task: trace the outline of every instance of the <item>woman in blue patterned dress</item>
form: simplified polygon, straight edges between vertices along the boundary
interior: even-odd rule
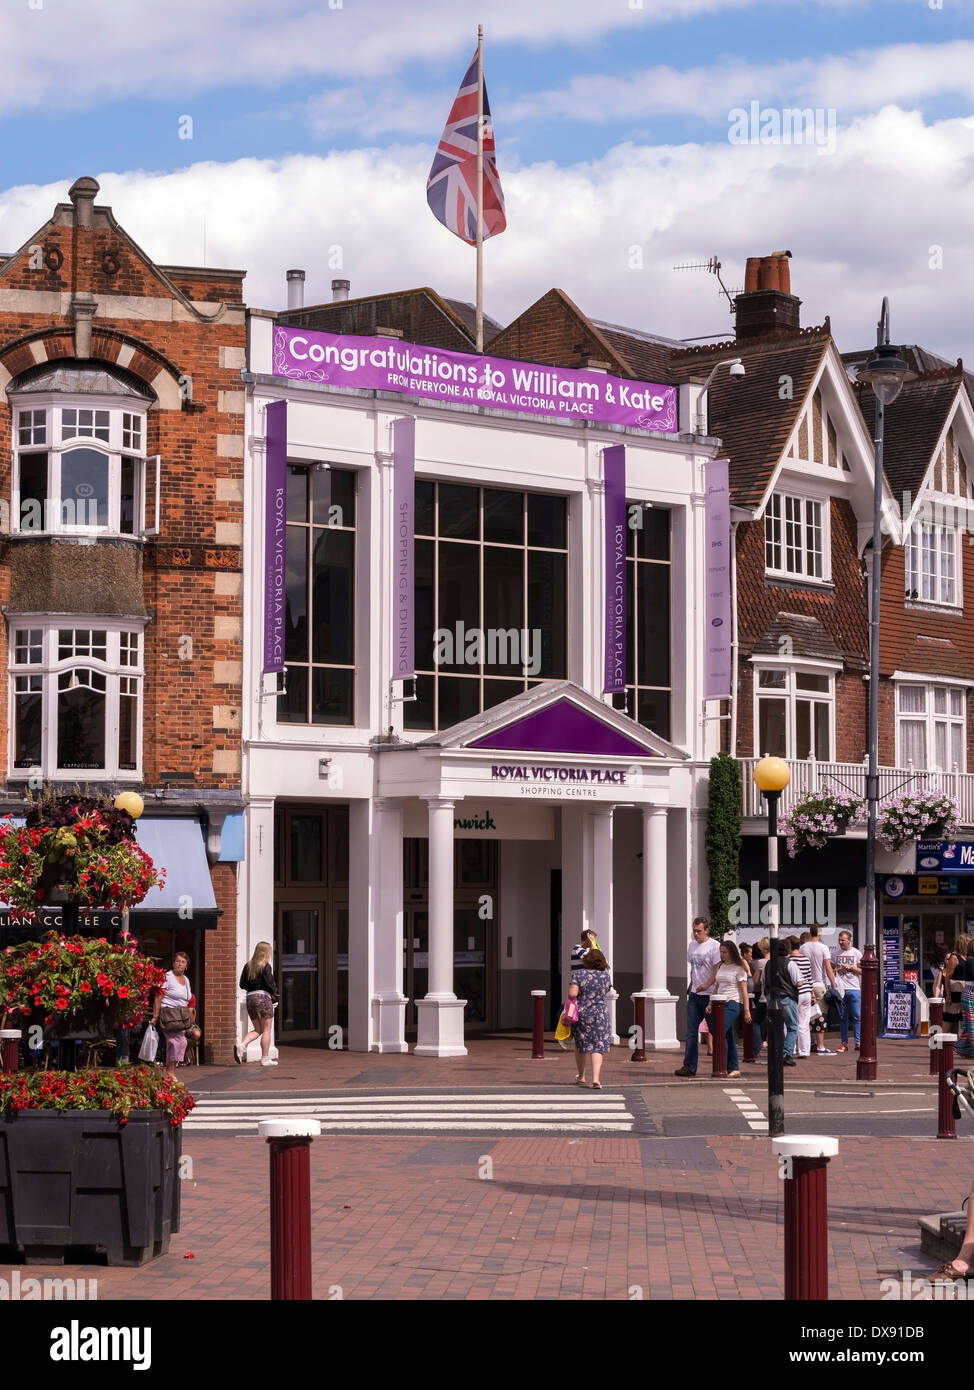
[[[568,992],[569,998],[577,998],[579,1017],[573,1028],[577,1075],[575,1081],[577,1085],[585,1085],[586,1056],[592,1056],[592,1088],[601,1089],[599,1078],[604,1055],[610,1051],[612,1038],[607,994],[612,985],[606,958],[600,950],[592,949],[586,953],[579,968],[572,971],[571,984]]]

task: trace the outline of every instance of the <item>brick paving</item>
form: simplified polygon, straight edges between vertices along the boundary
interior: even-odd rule
[[[416,1058],[411,1054],[373,1054],[294,1046],[281,1047],[279,1066],[263,1068],[254,1060],[245,1065],[186,1067],[180,1074],[194,1090],[264,1089],[278,1091],[344,1087],[386,1089],[402,1087],[460,1088],[549,1085],[571,1080],[574,1065],[572,1053],[564,1053],[546,1036],[544,1061],[532,1061],[530,1034],[516,1033],[467,1041],[468,1056],[450,1058]],[[704,1085],[755,1085],[766,1075],[766,1061],[742,1065],[739,1082],[712,1082],[710,1059],[702,1055],[696,1079],[680,1080],[672,1074],[682,1063],[682,1051],[647,1053],[646,1063],[632,1063],[628,1048],[618,1046],[605,1061],[601,1078],[604,1086],[669,1084],[686,1088]],[[925,1039],[878,1041],[878,1081],[863,1086],[915,1084],[928,1081],[929,1048]],[[816,1067],[816,1082],[855,1082],[857,1054],[853,1052],[812,1059],[807,1065]],[[803,1074],[790,1069],[785,1072],[786,1085]],[[253,1044],[249,1054],[256,1059],[259,1050]]]
[[[311,1150],[314,1297],[383,1300],[780,1299],[782,1295],[782,1186],[766,1138],[699,1139],[691,1161],[658,1161],[666,1139],[535,1139],[321,1138]],[[183,1223],[169,1254],[140,1269],[30,1266],[31,1276],[97,1277],[99,1299],[261,1300],[269,1297],[266,1144],[255,1138],[193,1138],[186,1144],[194,1175],[183,1183]],[[974,1138],[955,1142],[845,1138],[829,1172],[831,1298],[880,1298],[880,1280],[910,1268],[916,1276],[933,1267],[919,1251],[918,1215],[956,1207],[971,1178]]]

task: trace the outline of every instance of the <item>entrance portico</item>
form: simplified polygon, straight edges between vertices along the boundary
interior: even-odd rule
[[[560,824],[561,882],[560,980],[568,984],[571,947],[585,927],[595,930],[612,967],[625,950],[641,952],[642,992],[647,1000],[646,1047],[676,1047],[676,1001],[666,990],[667,932],[667,809],[691,804],[692,781],[688,755],[569,681],[549,681],[416,744],[372,745],[377,760],[376,794],[383,813],[372,817],[371,833],[389,842],[373,844],[369,860],[389,865],[373,915],[375,982],[369,1005],[372,1051],[404,1051],[402,877],[391,868],[402,860],[403,819],[416,816],[417,802],[425,807],[429,841],[428,989],[417,1001],[417,1056],[464,1056],[464,1000],[455,993],[454,844],[456,824],[495,827],[484,801],[516,826],[518,818],[543,812]],[[642,810],[642,915],[636,932],[630,912],[614,913],[614,812]],[[499,906],[487,892],[480,898],[480,915],[493,922]],[[507,936],[507,955],[513,954],[512,935]]]

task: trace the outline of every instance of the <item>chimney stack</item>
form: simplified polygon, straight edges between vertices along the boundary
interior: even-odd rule
[[[331,283],[332,295],[332,301],[334,303],[347,301],[349,297],[350,285],[350,281],[346,279],[333,279]]]
[[[744,291],[735,299],[736,335],[738,341],[766,337],[791,337],[800,330],[800,300],[791,294],[789,261],[792,253],[784,249],[763,257],[747,258]]]
[[[304,307],[304,287],[306,276],[305,271],[300,269],[291,269],[286,272],[287,290],[287,310],[300,309]]]

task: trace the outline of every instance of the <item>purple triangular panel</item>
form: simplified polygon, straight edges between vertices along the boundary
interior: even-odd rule
[[[472,743],[470,747],[494,750],[642,758],[658,756],[565,698]]]

